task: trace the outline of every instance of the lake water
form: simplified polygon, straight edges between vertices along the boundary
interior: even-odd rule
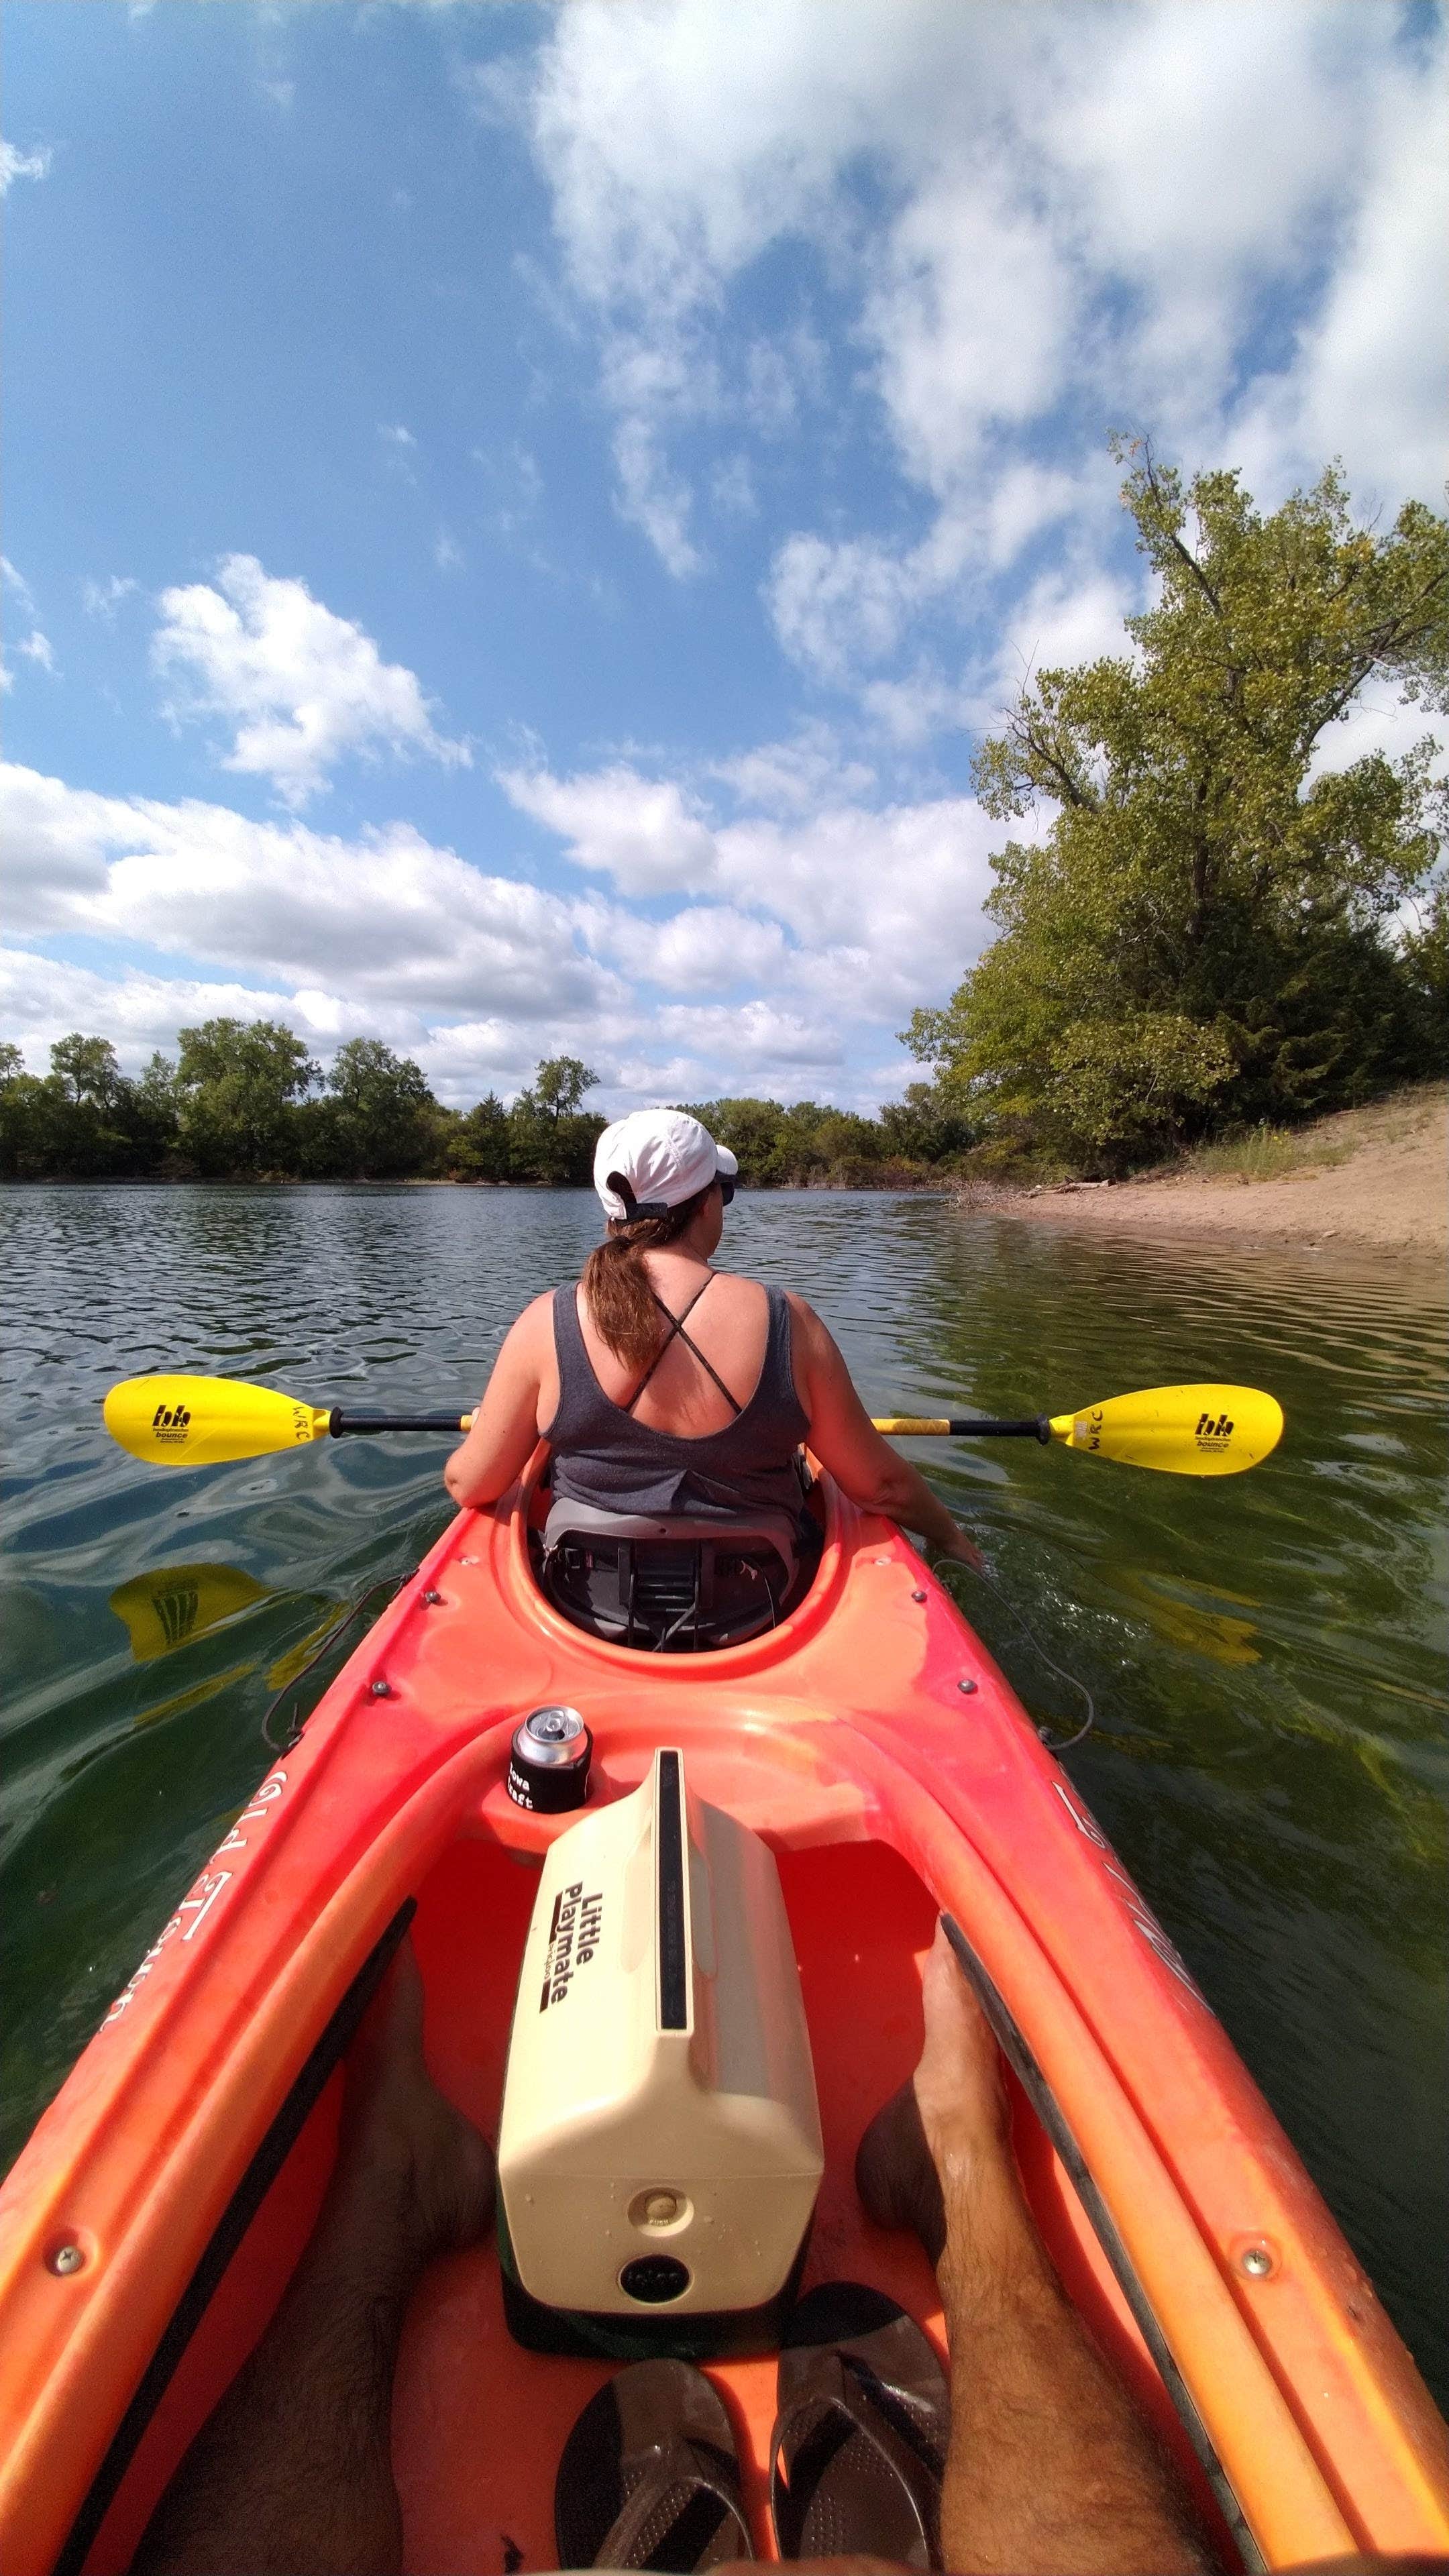
[[[1281,1397],[1290,1427],[1280,1453],[1253,1475],[1217,1483],[1153,1476],[1022,1444],[914,1448],[943,1497],[976,1530],[1001,1586],[953,1576],[958,1595],[1037,1717],[1076,1725],[1078,1707],[1012,1623],[1015,1603],[1048,1654],[1091,1686],[1099,1721],[1067,1765],[1185,1955],[1326,2195],[1443,2402],[1449,2391],[1442,2285],[1449,2271],[1444,2164],[1445,2032],[1444,1302],[1437,1280],[1394,1258],[1115,1243],[958,1212],[944,1199],[780,1192],[736,1200],[721,1257],[809,1295],[836,1331],[872,1410],[1004,1414],[1064,1409],[1114,1391],[1200,1377],[1260,1383]],[[4,1193],[8,1408],[3,2051],[5,2163],[264,1767],[261,1716],[342,1605],[413,1565],[447,1519],[436,1441],[347,1443],[186,1475],[133,1463],[105,1440],[99,1402],[116,1377],[173,1366],[264,1379],[318,1402],[400,1410],[470,1404],[512,1315],[529,1295],[575,1273],[596,1230],[590,1194],[336,1187],[220,1190],[51,1186]]]

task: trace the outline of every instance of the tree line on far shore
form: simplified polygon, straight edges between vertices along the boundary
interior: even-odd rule
[[[595,1142],[607,1121],[582,1105],[599,1077],[580,1059],[567,1055],[540,1061],[533,1082],[507,1106],[492,1093],[464,1112],[438,1102],[417,1063],[371,1038],[342,1045],[325,1076],[294,1032],[281,1023],[220,1018],[180,1031],[176,1058],[155,1054],[138,1079],[123,1075],[113,1044],[101,1037],[73,1033],[52,1046],[47,1074],[29,1073],[16,1046],[0,1044],[0,1175],[11,1179],[310,1180],[422,1180],[576,1186],[590,1182]],[[916,1084],[907,1099],[869,1118],[818,1104],[743,1098],[696,1104],[696,1112],[737,1155],[745,1182],[756,1185],[909,1185],[951,1166],[973,1139],[968,1122],[938,1104],[930,1085]]]
[[[1449,881],[1442,866],[1449,797],[1432,734],[1395,760],[1376,748],[1334,765],[1335,733],[1373,681],[1431,712],[1449,710],[1449,519],[1413,501],[1386,532],[1353,523],[1338,470],[1264,517],[1231,471],[1201,473],[1187,486],[1142,443],[1115,443],[1129,471],[1121,495],[1155,579],[1154,605],[1126,622],[1128,651],[1075,668],[1036,671],[972,765],[980,805],[1002,823],[1039,820],[993,855],[995,939],[943,1008],[917,1010],[903,1038],[931,1075],[872,1119],[818,1104],[735,1098],[696,1105],[752,1183],[898,1184],[958,1172],[986,1177],[1112,1176],[1213,1136],[1320,1115],[1449,1068]],[[575,1184],[587,1181],[601,1120],[582,1106],[597,1077],[576,1057],[549,1058],[510,1106],[491,1095],[464,1113],[438,1104],[417,1065],[370,1038],[343,1045],[325,1076],[285,1025],[218,1019],[180,1033],[179,1053],[129,1081],[104,1038],[67,1036],[40,1077],[0,1047],[0,1172],[16,1177],[423,1178]]]

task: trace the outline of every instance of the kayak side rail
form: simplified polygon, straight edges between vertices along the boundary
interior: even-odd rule
[[[145,2433],[226,2270],[336,2067],[340,2064],[370,2003],[416,1912],[416,1899],[409,1897],[396,1912],[330,2016],[264,2134],[211,2235],[92,2480],[53,2568],[53,2576],[79,2576],[107,2513]]]
[[[1216,2498],[1248,2576],[1266,2576],[1267,2563],[1251,2531],[1211,2437],[1167,2341],[1121,2235],[1070,2128],[1013,2014],[950,1911],[942,1914],[943,1927],[958,1962],[974,1990],[1001,2051],[1012,2068],[1071,2181]]]

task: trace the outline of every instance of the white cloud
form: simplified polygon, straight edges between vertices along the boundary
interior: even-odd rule
[[[48,175],[53,159],[52,147],[42,146],[25,153],[6,141],[0,141],[0,196],[7,194],[13,182],[18,179],[40,180]]]
[[[112,576],[103,582],[88,578],[82,584],[83,604],[88,614],[112,621],[119,603],[139,590],[139,584],[133,577]]]
[[[727,518],[737,520],[750,519],[758,514],[759,503],[749,459],[740,453],[719,461],[711,472],[710,489],[714,507]]]
[[[689,534],[691,495],[687,483],[667,467],[661,437],[647,419],[636,410],[621,420],[614,434],[613,449],[619,480],[618,506],[622,517],[642,528],[666,569],[678,579],[703,571],[706,559]]]
[[[464,563],[462,548],[446,528],[440,530],[434,546],[434,560],[439,570],[446,573],[461,569]]]
[[[698,978],[717,972],[725,956],[715,907],[782,925],[796,945],[753,948],[750,971],[761,976],[775,960],[779,988],[829,992],[836,1002],[853,988],[855,1016],[877,1016],[919,999],[934,960],[951,982],[983,943],[982,900],[989,889],[988,848],[996,832],[970,798],[950,797],[877,811],[841,803],[783,821],[765,814],[716,825],[676,780],[648,778],[618,763],[604,771],[558,780],[545,771],[502,773],[500,783],[513,803],[564,839],[572,862],[611,881],[624,897],[681,892],[714,900],[685,914],[673,948],[669,931],[639,934],[641,953],[676,957]],[[619,935],[611,925],[604,935],[615,954]]]
[[[416,674],[401,665],[383,663],[373,638],[314,599],[301,580],[270,577],[252,555],[230,555],[220,565],[216,586],[199,584],[165,590],[160,599],[163,621],[152,646],[157,671],[178,676],[184,686],[167,711],[178,717],[214,713],[236,727],[231,747],[221,763],[226,769],[268,777],[284,803],[299,807],[325,784],[330,770],[347,755],[375,758],[383,748],[400,758],[422,755],[452,765],[472,765],[468,746],[437,733]]]
[[[378,424],[378,435],[386,444],[403,449],[416,449],[417,441],[414,435],[406,426],[399,424]]]
[[[15,596],[21,607],[32,616],[36,613],[36,601],[28,583],[9,557],[0,556],[0,583]]]
[[[767,595],[784,648],[816,678],[855,689],[906,650],[921,616],[993,619],[998,603],[981,576],[1007,577],[1055,521],[1097,570],[1121,550],[1101,449],[1107,426],[1146,427],[1190,464],[1242,461],[1268,504],[1338,451],[1371,497],[1413,489],[1437,503],[1442,479],[1445,358],[1445,25],[1409,30],[1402,11],[1344,0],[1140,0],[1115,8],[966,9],[949,0],[657,0],[622,11],[605,0],[580,0],[556,14],[528,86],[509,92],[549,187],[565,279],[596,327],[623,507],[678,578],[703,569],[691,477],[743,494],[741,432],[772,436],[823,390],[828,369],[817,322],[797,319],[762,339],[744,281],[764,254],[785,254],[802,312],[835,300],[835,361],[855,342],[866,372],[830,395],[837,439],[864,386],[902,482],[934,511],[925,535],[899,536],[900,511],[875,505],[876,526],[799,527],[777,546]]]
[[[681,994],[726,992],[742,984],[777,983],[786,965],[786,945],[779,924],[727,905],[686,905],[664,923],[646,920],[617,908],[602,914],[590,942],[633,978]]]
[[[230,982],[183,978],[174,980],[136,971],[113,978],[65,961],[57,961],[17,949],[0,949],[0,1015],[32,1072],[45,1071],[51,1044],[74,1030],[107,1035],[115,1045],[125,1070],[137,1072],[154,1050],[174,1047],[177,1029],[207,1017],[280,1018],[307,1034],[293,996]]]
[[[874,770],[858,759],[844,756],[832,731],[820,723],[808,723],[792,738],[764,745],[709,765],[708,775],[726,784],[741,803],[774,814],[799,814],[819,805],[848,803],[866,796],[876,783]]]
[[[838,1069],[845,1061],[839,1026],[825,1019],[813,1022],[760,1000],[734,1008],[665,1007],[655,1021],[661,1035],[686,1043],[696,1061],[733,1062],[748,1076],[778,1078],[783,1074],[792,1089],[797,1089],[800,1070]]]
[[[581,867],[609,875],[620,893],[631,896],[709,890],[717,869],[715,835],[675,781],[646,781],[634,770],[621,765],[570,780],[558,779],[546,771],[511,770],[499,773],[499,784],[514,805],[568,842],[570,857]]]
[[[53,648],[48,638],[38,628],[18,644],[17,651],[34,662],[52,676],[56,674],[56,667]]]
[[[20,767],[0,769],[11,935],[39,937],[68,932],[144,944],[164,953],[217,962],[235,975],[341,993],[357,1006],[430,1015],[458,1011],[522,1020],[595,1012],[619,1000],[624,987],[581,946],[575,909],[563,899],[516,880],[486,874],[399,823],[350,841],[317,834],[299,823],[260,824],[218,805],[104,797]]]
[[[1241,422],[1241,443],[1250,482],[1314,477],[1331,455],[1340,455],[1357,484],[1395,507],[1407,491],[1441,505],[1449,457],[1449,347],[1443,317],[1449,298],[1449,119],[1443,107],[1443,81],[1419,85],[1401,76],[1380,88],[1369,172],[1338,264],[1320,305],[1302,328],[1291,367],[1254,390]]]
[[[398,822],[344,841],[297,821],[258,822],[217,804],[103,796],[17,766],[0,770],[0,830],[10,858],[10,929],[22,941],[82,936],[117,949],[116,972],[82,987],[62,960],[20,967],[39,993],[24,1027],[89,1025],[145,1052],[185,1020],[235,1008],[284,1017],[323,1052],[347,1036],[372,1032],[413,1054],[450,1099],[519,1087],[539,1055],[568,1048],[604,1068],[610,1097],[708,1095],[742,1086],[858,1097],[846,1066],[854,1031],[893,1026],[917,1000],[941,998],[981,941],[989,827],[966,798],[872,809],[851,802],[801,806],[805,785],[869,779],[822,729],[721,766],[732,806],[758,788],[778,809],[716,820],[696,785],[622,765],[567,779],[538,766],[502,780],[515,805],[558,835],[586,881],[568,894],[485,872]],[[177,979],[153,972],[156,953],[177,960]]]

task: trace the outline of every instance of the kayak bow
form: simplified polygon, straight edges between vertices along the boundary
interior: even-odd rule
[[[1014,2134],[1027,2195],[1070,2295],[1171,2446],[1227,2548],[1274,2568],[1353,2552],[1449,2551],[1449,2436],[1361,2270],[1185,1966],[979,1640],[900,1534],[822,1485],[826,1546],[812,1591],[775,1632],[724,1652],[649,1657],[581,1635],[538,1592],[527,1537],[543,1510],[540,1452],[511,1508],[460,1516],[360,1646],[141,1960],[0,2192],[0,2551],[9,2576],[120,2576],[176,2460],[269,2318],[314,2218],[335,2151],[339,2052],[411,1911],[435,2074],[464,2110],[491,2132],[536,1863],[571,1819],[525,1812],[505,1792],[509,1741],[525,1710],[562,1701],[581,1710],[595,1741],[591,1807],[636,1790],[660,1744],[681,1746],[696,1792],[760,1833],[776,1855],[801,1973],[827,2156],[807,2281],[848,2275],[889,2291],[941,2342],[936,2288],[918,2246],[867,2225],[850,2182],[856,2139],[918,2051],[920,1962],[942,1908],[994,1996],[1013,2055]],[[472,2572],[553,2566],[552,2482],[566,2430],[608,2367],[520,2352],[505,2332],[496,2251],[482,2245],[429,2275],[411,2313],[396,2387],[394,2449],[410,2567]],[[773,2366],[726,2362],[758,2547],[765,2547]]]

